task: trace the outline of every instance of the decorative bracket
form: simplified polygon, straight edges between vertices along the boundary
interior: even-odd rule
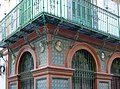
[[[111,37],[109,35],[104,41],[101,48],[100,48],[98,53],[102,53],[104,47],[105,47],[107,40],[108,39]]]
[[[37,27],[36,32],[39,37],[41,34],[39,29]]]
[[[12,55],[16,58],[16,57],[12,49],[10,48],[8,48],[9,52],[13,54]]]
[[[39,27],[36,23],[32,23],[33,25],[36,29],[37,30],[35,30],[38,36],[42,35],[41,34],[40,29],[39,31]]]
[[[109,57],[110,57],[116,52],[118,47],[120,43],[120,40],[115,47],[112,53],[110,53]]]
[[[104,41],[102,46],[102,50],[105,46],[108,38],[109,40],[110,36],[109,35]]]
[[[12,62],[14,65],[16,57],[16,56],[12,49],[10,47],[8,48],[9,52],[12,54],[11,58],[12,56]]]
[[[43,21],[44,27],[43,25],[44,34],[48,34],[47,33],[48,28],[47,28],[45,15],[43,15]]]
[[[54,40],[56,35],[58,34],[60,25],[63,23],[63,19],[61,17],[61,20],[58,24],[56,28],[54,29],[53,36],[53,40]]]
[[[73,39],[73,41],[70,46],[70,48],[72,48],[74,44],[79,38],[80,34],[80,30],[77,30],[77,31]]]
[[[27,37],[27,33],[25,36],[24,34],[24,39],[30,47],[34,50],[35,50],[35,47],[33,47]]]

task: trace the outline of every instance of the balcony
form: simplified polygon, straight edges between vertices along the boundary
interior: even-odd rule
[[[34,31],[36,28],[41,26],[45,24],[46,23],[48,23],[56,25],[62,21],[64,22],[60,24],[60,27],[66,28],[70,30],[77,31],[81,32],[82,33],[99,39],[106,40],[113,43],[118,43],[120,39],[119,26],[119,16],[118,16],[103,9],[94,5],[93,4],[86,1],[77,2],[74,0],[70,2],[67,2],[71,0],[22,0],[12,11],[5,16],[0,23],[0,33],[1,37],[0,42],[0,47],[6,47],[11,44],[24,37],[24,32],[27,32],[28,34]]]

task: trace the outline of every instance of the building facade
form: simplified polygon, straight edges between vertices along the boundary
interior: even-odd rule
[[[21,0],[5,17],[1,20],[0,25],[0,31],[2,36],[0,42],[0,47],[4,47],[2,52],[3,56],[7,56],[6,69],[6,89],[119,89],[120,87],[120,42],[119,19],[120,19],[119,12],[119,0],[107,0],[109,1],[103,0],[66,0]]]

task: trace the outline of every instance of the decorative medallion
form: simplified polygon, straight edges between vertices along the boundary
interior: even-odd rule
[[[43,42],[40,42],[39,44],[40,48],[40,52],[43,53],[45,49],[45,46]]]
[[[62,43],[59,39],[58,41],[56,41],[55,45],[55,49],[59,52],[63,51],[62,50]]]
[[[102,61],[105,61],[106,57],[106,55],[104,51],[102,49],[100,52],[100,57]]]
[[[105,53],[103,51],[101,54],[101,58],[104,59],[105,57]]]

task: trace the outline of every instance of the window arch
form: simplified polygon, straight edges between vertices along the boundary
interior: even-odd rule
[[[21,57],[20,66],[20,74],[22,72],[29,71],[33,69],[34,69],[34,64],[33,59],[31,53],[27,52],[24,52]]]
[[[72,86],[73,84],[72,89],[94,89],[94,73],[96,69],[94,59],[92,55],[87,51],[83,49],[79,50],[74,54],[72,61],[72,68],[76,70],[74,71],[73,75],[72,80]]]
[[[112,63],[111,68],[111,72],[113,75],[111,83],[111,89],[120,89],[120,58],[115,58]]]
[[[33,58],[31,54],[32,53],[26,52],[24,52],[21,57],[20,60],[20,81],[21,89],[34,89],[34,79],[32,75],[31,70],[34,69],[34,65]]]
[[[116,58],[116,60],[115,58],[111,66],[111,73],[117,76],[118,75],[120,75],[120,58]]]

